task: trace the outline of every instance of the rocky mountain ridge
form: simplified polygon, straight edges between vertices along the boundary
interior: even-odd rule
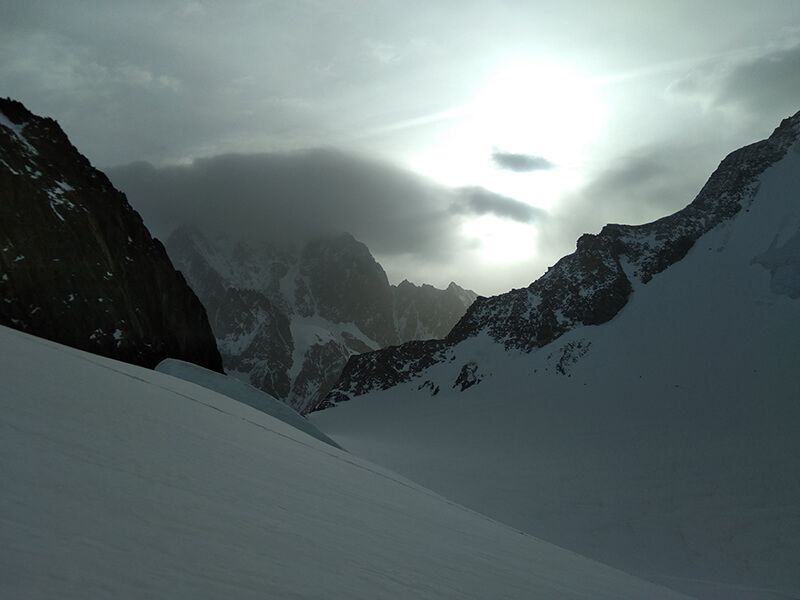
[[[167,250],[207,308],[226,370],[291,405],[302,413],[313,410],[336,379],[349,356],[414,339],[445,336],[477,295],[452,283],[445,291],[404,281],[396,286],[390,285],[386,274],[365,245],[348,234],[315,239],[299,247],[278,247],[272,244],[247,242],[220,235],[205,235],[189,225],[177,228],[167,239]]]
[[[614,317],[626,304],[636,283],[646,284],[656,275],[682,259],[701,236],[746,208],[758,190],[757,177],[784,156],[800,134],[800,117],[800,113],[784,120],[769,138],[733,152],[725,158],[691,204],[679,211],[651,223],[636,226],[612,224],[605,226],[599,234],[585,234],[578,239],[576,251],[560,260],[530,286],[489,298],[479,297],[444,339],[412,343],[351,357],[336,384],[319,408],[325,408],[376,389],[386,389],[415,378],[432,365],[453,359],[451,349],[460,342],[483,335],[506,348],[527,352],[542,347],[579,326],[605,323]],[[472,385],[478,382],[474,365],[465,364],[454,386]]]
[[[527,533],[702,600],[767,600],[800,596],[800,527],[796,507],[800,492],[800,403],[800,113],[782,123],[768,140],[738,150],[725,159],[696,198],[684,211],[639,227],[607,226],[599,235],[582,237],[574,254],[563,259],[530,288],[478,301],[445,340],[404,345],[352,358],[334,393],[350,400],[310,415],[312,422],[355,455],[372,460],[474,510]]]
[[[0,300],[0,323],[32,334],[104,356],[151,368],[166,358],[178,358],[221,372],[222,364],[203,306],[178,272],[173,267],[162,244],[152,237],[123,194],[73,146],[55,120],[36,116],[16,100],[0,99]]]

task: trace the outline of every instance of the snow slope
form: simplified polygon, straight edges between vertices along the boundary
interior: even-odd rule
[[[250,407],[189,382],[62,346],[0,327],[0,473],[0,598],[311,598],[342,599],[415,598],[678,599],[678,595],[520,533],[452,503],[392,473],[336,449]]]
[[[528,352],[507,348],[484,332],[443,351],[440,359],[410,380],[387,390],[375,390],[312,416],[312,421],[352,452],[394,470],[446,496],[519,529],[640,576],[703,598],[754,599],[800,598],[800,241],[800,148],[796,143],[782,160],[762,173],[741,212],[700,237],[684,258],[644,283],[628,272],[634,291],[615,318],[599,326],[579,326],[544,346]],[[466,371],[471,385],[463,385]]]
[[[184,361],[173,359],[166,359],[157,365],[156,371],[188,381],[236,400],[278,419],[307,434],[334,447],[340,448],[337,444],[293,409],[286,404],[244,382],[230,376],[223,375]]]

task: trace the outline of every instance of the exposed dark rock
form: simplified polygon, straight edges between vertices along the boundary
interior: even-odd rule
[[[430,390],[432,397],[438,394],[440,390],[440,386],[431,381],[432,380],[427,380],[419,385],[417,389],[419,390],[426,389]]]
[[[339,402],[348,400],[352,397],[361,395],[375,389],[388,389],[398,384],[409,380],[408,372],[417,373],[446,358],[444,354],[452,345],[443,340],[410,341],[402,345],[389,347],[381,350],[350,356],[338,381],[322,402],[317,405],[315,411],[328,408]],[[365,378],[363,374],[370,374]]]
[[[348,234],[313,240],[304,247],[300,260],[300,273],[309,282],[310,292],[315,300],[318,314],[322,317],[335,323],[353,323],[371,339],[382,345],[397,343],[397,334],[394,326],[392,304],[392,291],[383,268],[374,259],[366,246]]]
[[[560,356],[556,365],[556,371],[563,375],[569,375],[569,371],[572,366],[578,362],[578,360],[588,352],[591,346],[591,342],[584,340],[578,340],[569,342],[559,349]]]
[[[444,337],[464,314],[465,308],[471,305],[478,296],[470,290],[466,290],[451,282],[445,292],[430,285],[425,284],[418,286],[404,279],[398,286],[393,286],[394,298],[394,320],[396,324],[398,341],[439,338]]]
[[[115,359],[152,368],[165,358],[177,358],[221,372],[222,364],[203,306],[180,274],[173,267],[161,243],[150,236],[141,219],[118,190],[80,154],[54,120],[33,115],[19,102],[0,98],[0,323],[44,338]]]
[[[452,387],[454,388],[458,388],[463,391],[479,383],[482,379],[478,373],[479,365],[475,362],[471,361],[465,364],[464,364]]]
[[[244,337],[253,340],[248,344],[246,352],[239,353],[235,352],[241,338],[235,333],[231,334],[219,345],[227,350],[225,368],[249,375],[253,385],[277,398],[285,398],[289,393],[292,383],[287,374],[292,365],[293,343],[289,320],[284,312],[269,300],[265,295],[255,291],[229,288],[220,304],[216,306],[212,323],[212,329],[232,332],[240,332]],[[267,363],[262,360],[262,356],[270,356],[271,360]]]
[[[325,343],[319,343],[311,346],[306,353],[300,370],[293,384],[293,390],[297,396],[306,399],[306,407],[314,407],[322,401],[337,380],[342,367],[346,362],[351,353],[345,347],[333,340],[329,340]]]

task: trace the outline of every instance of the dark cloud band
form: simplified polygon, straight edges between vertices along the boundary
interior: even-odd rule
[[[475,187],[457,189],[457,199],[451,206],[451,210],[456,213],[481,215],[492,214],[499,217],[527,223],[539,220],[544,216],[544,211],[514,199],[494,193],[483,188]]]
[[[714,107],[737,107],[761,121],[772,120],[795,113],[800,95],[800,43],[790,46],[733,61],[725,60],[711,62],[685,75],[673,83],[669,88],[672,93],[702,101]]]
[[[164,238],[177,226],[187,222],[207,231],[221,230],[241,236],[283,243],[300,242],[315,236],[343,232],[351,233],[380,255],[415,255],[421,260],[441,262],[460,251],[466,242],[459,234],[461,220],[467,216],[489,214],[521,222],[532,222],[543,216],[541,211],[516,200],[479,188],[447,188],[388,164],[330,148],[289,153],[233,154],[195,160],[192,164],[157,168],[145,162],[108,169],[109,178],[124,191],[156,236]]]
[[[555,165],[543,157],[532,155],[493,151],[492,158],[496,165],[503,169],[518,172],[527,172],[552,169]]]

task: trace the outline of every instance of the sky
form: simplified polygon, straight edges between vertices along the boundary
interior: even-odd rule
[[[689,203],[727,152],[767,136],[783,118],[800,110],[800,4],[795,0],[595,0],[529,1],[507,0],[389,0],[196,1],[0,0],[0,94],[21,100],[34,112],[56,118],[81,152],[110,175],[159,238],[187,219],[238,235],[280,241],[346,230],[368,245],[393,282],[405,279],[445,286],[452,280],[485,296],[528,285],[574,245],[581,232],[596,232],[607,222],[642,223],[672,212]]]

